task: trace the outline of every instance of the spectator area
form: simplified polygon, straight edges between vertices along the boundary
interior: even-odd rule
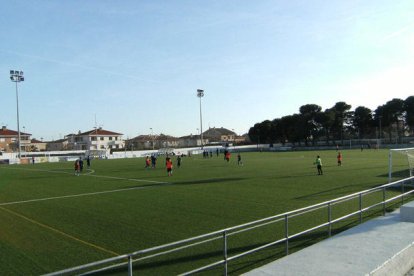
[[[333,275],[388,275],[405,275],[414,265],[414,202],[409,202],[394,212],[367,222],[350,229],[328,239],[249,272],[245,274],[250,276],[259,275],[305,275],[310,276]]]

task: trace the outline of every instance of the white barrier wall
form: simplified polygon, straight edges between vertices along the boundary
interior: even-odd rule
[[[76,151],[60,151],[38,152],[26,152],[22,153],[22,160],[19,159],[17,153],[2,153],[0,160],[8,160],[9,164],[31,163],[33,155],[35,159],[35,163],[68,161],[72,161],[85,155],[86,151],[84,150],[78,150]],[[110,159],[129,158],[139,158],[151,155],[160,151],[158,150],[151,150],[129,151],[125,151],[113,152],[112,154],[108,154],[104,157]],[[202,150],[200,147],[184,148],[180,148],[172,149],[175,155],[180,155],[182,154],[187,155],[202,154],[203,150],[215,152],[218,149],[222,151],[226,148],[220,146],[205,146]],[[227,149],[231,151],[255,151],[253,150],[268,148],[268,145],[250,145],[246,146],[229,146]]]

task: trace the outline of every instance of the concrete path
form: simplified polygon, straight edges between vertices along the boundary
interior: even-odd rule
[[[414,223],[402,221],[400,210],[398,210],[385,216],[374,219],[343,232],[328,239],[292,254],[259,268],[253,270],[245,274],[250,276],[285,275],[293,275],[297,276],[301,275],[312,276],[335,275],[351,276],[352,275],[405,275],[414,265]],[[412,204],[414,211],[414,202],[408,204]]]

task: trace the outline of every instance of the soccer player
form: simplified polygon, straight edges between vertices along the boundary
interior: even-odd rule
[[[145,167],[147,170],[150,166],[150,159],[148,155],[145,160]]]
[[[243,165],[243,162],[242,162],[240,153],[239,152],[237,156],[238,164],[239,165]]]
[[[79,164],[80,172],[83,172],[83,161],[81,157],[79,159]]]
[[[225,159],[228,163],[230,159],[230,157],[231,155],[229,151],[228,150],[225,154]]]
[[[323,175],[322,166],[322,161],[319,155],[318,155],[315,162],[313,163],[317,165],[318,176],[319,175]]]
[[[172,171],[173,165],[171,160],[168,156],[166,160],[166,164],[167,172],[168,176],[172,176]]]
[[[90,157],[88,154],[86,161],[87,161],[87,166],[89,170],[91,164],[90,161]]]
[[[79,159],[77,159],[74,164],[75,171],[75,175],[78,176],[80,175],[80,168]]]
[[[152,168],[156,168],[156,161],[157,159],[154,153],[153,155],[152,153],[151,158],[151,164]]]
[[[180,168],[181,164],[181,157],[179,154],[177,157],[177,167]]]
[[[338,166],[341,166],[342,164],[342,156],[341,152],[338,152],[337,159]]]

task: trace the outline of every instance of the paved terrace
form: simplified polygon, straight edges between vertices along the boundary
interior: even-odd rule
[[[245,274],[249,276],[288,275],[298,275],[314,276],[333,275],[337,276],[366,275],[404,275],[414,267],[414,201],[406,204],[396,211],[388,214],[384,217],[380,217],[359,225],[316,244],[294,253],[262,267],[253,270]]]

